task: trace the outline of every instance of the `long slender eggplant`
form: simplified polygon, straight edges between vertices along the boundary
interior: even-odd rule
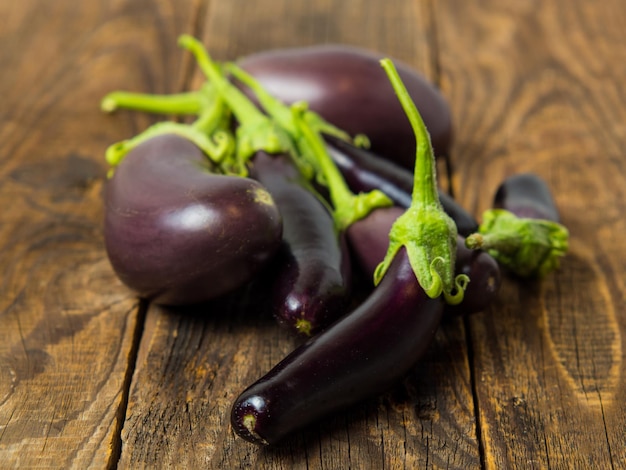
[[[272,196],[282,216],[283,224],[283,247],[276,261],[277,273],[272,283],[271,308],[279,323],[302,336],[310,336],[336,319],[347,304],[351,279],[349,255],[344,235],[336,230],[331,213],[313,193],[289,156],[282,154],[271,156],[263,152],[257,152],[253,159],[250,175],[262,183]]]
[[[379,285],[359,307],[297,348],[268,373],[247,389],[236,400],[232,408],[231,421],[234,430],[240,437],[257,444],[270,445],[327,415],[385,391],[398,382],[420,359],[430,343],[441,321],[444,304],[442,296],[435,299],[428,297],[420,286],[410,265],[405,249],[401,248]]]
[[[410,207],[414,176],[410,171],[389,160],[380,158],[368,150],[357,147],[350,143],[332,136],[325,136],[329,153],[352,190],[356,192],[379,189],[389,196],[397,206],[405,208]],[[454,221],[460,234],[466,236],[476,231],[478,227],[477,221],[456,201],[449,195],[440,189],[439,198],[444,210]]]
[[[470,281],[465,290],[465,294],[462,302],[456,305],[445,304],[445,315],[468,315],[485,310],[497,297],[501,283],[501,271],[496,260],[487,253],[479,250],[471,250],[465,246],[465,240],[462,236],[458,236],[457,241],[455,267],[455,274],[464,274],[469,276]],[[404,209],[396,207],[375,210],[365,219],[356,222],[348,229],[346,233],[353,257],[367,277],[372,278],[376,268],[383,259],[387,251],[388,243],[388,235],[393,223],[404,211]]]

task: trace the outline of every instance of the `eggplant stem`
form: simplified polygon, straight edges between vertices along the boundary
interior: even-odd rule
[[[179,45],[191,52],[201,70],[220,95],[240,123],[237,132],[237,154],[235,160],[232,164],[239,169],[242,174],[246,173],[245,167],[249,159],[257,152],[261,150],[271,154],[282,153],[293,154],[294,150],[293,145],[286,132],[260,111],[239,89],[229,82],[218,65],[213,61],[201,42],[190,35],[180,35],[179,40]]]
[[[436,175],[436,162],[429,134],[419,113],[393,63],[390,59],[385,58],[379,62],[385,71],[415,134],[416,142],[416,155],[413,187],[410,207],[394,223],[389,234],[389,248],[384,260],[376,269],[374,275],[375,285],[380,282],[401,247],[405,247],[412,268],[420,285],[429,297],[435,298],[442,294],[448,304],[457,304],[462,301],[469,277],[463,274],[455,276],[456,242],[458,230],[453,220],[444,211],[439,198]]]
[[[306,120],[306,108],[304,103],[297,103],[291,106],[293,121],[301,138],[296,140],[299,146],[300,153],[308,155],[315,160],[316,166],[320,172],[324,182],[328,189],[333,208],[333,217],[338,231],[343,231],[353,223],[365,217],[374,209],[393,205],[392,200],[380,190],[376,190],[356,195],[351,191],[341,173],[333,161],[321,136]]]
[[[125,91],[115,91],[106,95],[101,102],[101,110],[108,113],[112,113],[119,109],[126,109],[158,114],[192,115],[200,112],[203,106],[203,101],[201,92],[197,91],[165,95],[129,92]]]

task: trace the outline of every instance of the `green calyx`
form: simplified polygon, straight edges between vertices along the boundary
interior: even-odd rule
[[[325,121],[317,114],[309,110],[306,102],[297,102],[290,106],[284,104],[271,95],[251,76],[235,64],[229,64],[227,68],[233,76],[243,83],[253,92],[264,111],[289,134],[295,146],[294,160],[304,175],[309,179],[313,178],[328,188],[336,228],[341,232],[356,221],[365,217],[376,208],[391,206],[393,203],[389,197],[379,190],[358,194],[352,193],[327,151],[322,134],[329,134],[350,142],[350,136],[342,130]],[[359,140],[367,140],[364,136]]]
[[[392,200],[380,190],[373,190],[366,193],[356,194],[352,193],[340,172],[332,160],[325,146],[323,139],[318,131],[308,122],[306,109],[300,102],[291,107],[294,126],[298,132],[296,141],[300,155],[305,155],[307,160],[314,160],[319,176],[318,180],[324,183],[328,189],[333,209],[333,216],[336,228],[341,232],[353,223],[369,215],[374,209],[393,205]]]
[[[293,143],[285,129],[264,114],[235,86],[226,78],[219,65],[213,61],[201,42],[189,35],[181,35],[179,39],[179,45],[191,52],[205,76],[230,109],[237,120],[239,125],[236,131],[237,143],[236,158],[233,162],[235,169],[245,175],[247,162],[256,152],[261,150],[271,154],[282,153],[294,153]]]
[[[206,80],[201,90],[169,95],[157,95],[117,91],[106,95],[101,102],[101,109],[106,112],[124,109],[171,115],[196,115],[197,119],[191,124],[168,122],[157,123],[135,137],[112,145],[106,152],[107,161],[115,168],[134,147],[159,134],[172,133],[187,138],[200,148],[214,164],[215,171],[230,175],[247,176],[254,155],[261,150],[269,154],[285,154],[290,156],[308,183],[317,182],[327,188],[330,202],[324,201],[333,216],[337,230],[342,231],[356,221],[367,216],[374,209],[393,205],[391,199],[381,191],[376,190],[361,194],[352,193],[327,150],[323,135],[329,134],[361,146],[368,146],[368,137],[359,135],[352,139],[347,133],[327,122],[317,114],[309,110],[307,103],[298,103],[288,106],[269,94],[255,79],[235,64],[230,63],[220,64],[214,62],[200,41],[188,35],[181,35],[178,44],[193,55]],[[255,94],[260,108],[230,81],[226,72],[245,85]],[[234,135],[231,129],[233,116],[237,125]],[[311,183],[311,191],[321,198]]]
[[[142,143],[158,135],[171,134],[176,134],[189,140],[202,150],[212,162],[218,164],[224,161],[233,151],[235,143],[232,135],[228,127],[229,113],[224,104],[211,86],[204,86],[201,92],[202,97],[198,100],[206,104],[198,111],[199,115],[192,124],[186,124],[167,121],[159,122],[151,126],[141,133],[129,139],[118,142],[108,147],[105,153],[105,160],[113,167],[117,166],[129,152]],[[143,109],[149,95],[135,94],[130,93],[125,95],[124,107],[135,109]],[[163,108],[152,107],[160,112]],[[109,97],[118,95],[110,94]]]
[[[561,258],[567,252],[569,245],[569,231],[562,225],[554,221],[518,217],[514,214],[503,209],[492,209],[483,212],[483,220],[476,234],[469,235],[466,240],[466,247],[473,249],[481,249],[486,251],[505,267],[519,276],[529,278],[541,278],[558,268]]]
[[[412,268],[420,285],[429,297],[434,298],[443,295],[446,302],[450,304],[457,304],[462,301],[469,277],[465,275],[455,275],[457,227],[453,221],[444,211],[438,198],[435,160],[429,134],[417,109],[400,78],[392,62],[388,59],[382,59],[381,63],[413,128],[417,144],[412,201],[411,205],[404,214],[395,221],[389,235],[390,242],[387,254],[375,271],[374,281],[377,285],[385,274],[399,249],[404,245]]]

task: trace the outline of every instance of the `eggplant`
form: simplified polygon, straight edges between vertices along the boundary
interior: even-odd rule
[[[469,276],[470,281],[466,288],[463,300],[457,305],[446,304],[444,314],[448,316],[468,315],[484,311],[497,297],[502,281],[501,270],[496,260],[486,252],[478,250],[471,250],[465,246],[465,239],[458,235],[456,248],[455,275],[464,274]],[[405,210],[398,207],[374,210],[364,221],[356,221],[347,231],[347,236],[352,255],[367,278],[372,279],[376,268],[383,259],[387,251],[388,243],[388,235],[394,222]]]
[[[269,155],[264,152],[257,152],[252,161],[250,176],[260,181],[272,196],[281,214],[283,222],[283,244],[275,262],[276,267],[275,276],[271,285],[270,308],[280,324],[298,335],[308,337],[334,321],[343,311],[348,302],[351,284],[351,272],[349,256],[344,234],[336,230],[331,213],[312,191],[289,156],[283,154]]]
[[[352,135],[363,134],[367,136],[375,154],[392,160],[409,170],[413,169],[416,145],[414,134],[405,114],[386,77],[381,71],[379,62],[383,55],[368,50],[346,45],[329,44],[304,47],[269,50],[246,56],[238,61],[239,66],[252,75],[272,95],[288,104],[300,101],[307,102],[310,109],[332,124]],[[439,90],[419,73],[407,65],[396,62],[398,71],[426,124],[436,157],[448,157],[453,137],[453,128],[450,109],[446,100]],[[246,91],[253,99],[253,93]]]
[[[206,155],[189,140],[174,134],[163,134],[146,140],[129,152],[117,167],[105,187],[104,241],[109,260],[121,281],[139,295],[160,304],[179,305],[203,302],[234,290],[253,278],[278,250],[282,239],[282,217],[272,197],[260,183],[252,179],[213,173]]]
[[[379,189],[392,199],[395,204],[403,208],[407,208],[411,205],[414,176],[412,172],[388,160],[379,158],[370,151],[356,146],[333,136],[326,136],[327,148],[330,155],[351,189],[356,192],[362,192]],[[451,196],[439,189],[439,198],[444,210],[455,222],[459,234],[466,236],[476,231],[478,227],[478,221],[470,214]]]
[[[410,265],[405,248],[400,249],[381,282],[359,307],[298,347],[264,376],[244,391],[234,402],[231,413],[231,423],[235,432],[245,440],[262,445],[273,445],[298,430],[330,414],[388,390],[410,371],[422,356],[433,338],[442,318],[444,302],[441,297],[433,299],[427,296],[420,286]]]
[[[553,221],[558,223],[560,219],[559,213],[550,190],[546,182],[539,176],[533,173],[523,173],[510,176],[499,185],[494,197],[493,207],[507,210],[519,217]]]

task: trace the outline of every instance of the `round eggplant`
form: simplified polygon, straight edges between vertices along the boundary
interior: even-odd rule
[[[352,135],[365,134],[370,140],[371,148],[376,154],[395,161],[411,171],[414,167],[416,146],[414,134],[403,110],[379,62],[383,55],[367,50],[345,45],[319,45],[307,47],[270,50],[250,55],[241,59],[238,64],[257,79],[264,88],[277,98],[289,104],[299,101],[307,102],[311,110],[316,112],[327,121]],[[394,61],[399,73],[418,109],[429,132],[436,157],[447,157],[452,143],[453,129],[450,109],[446,100],[439,90],[419,73],[407,65]]]
[[[282,234],[282,218],[271,196],[260,183],[251,179],[212,173],[207,159],[200,149],[189,140],[174,134],[166,134],[151,138],[130,151],[116,168],[113,175],[106,183],[104,233],[106,250],[113,267],[122,282],[141,296],[161,304],[178,305],[202,302],[227,293],[249,281],[274,254],[280,246]]]

